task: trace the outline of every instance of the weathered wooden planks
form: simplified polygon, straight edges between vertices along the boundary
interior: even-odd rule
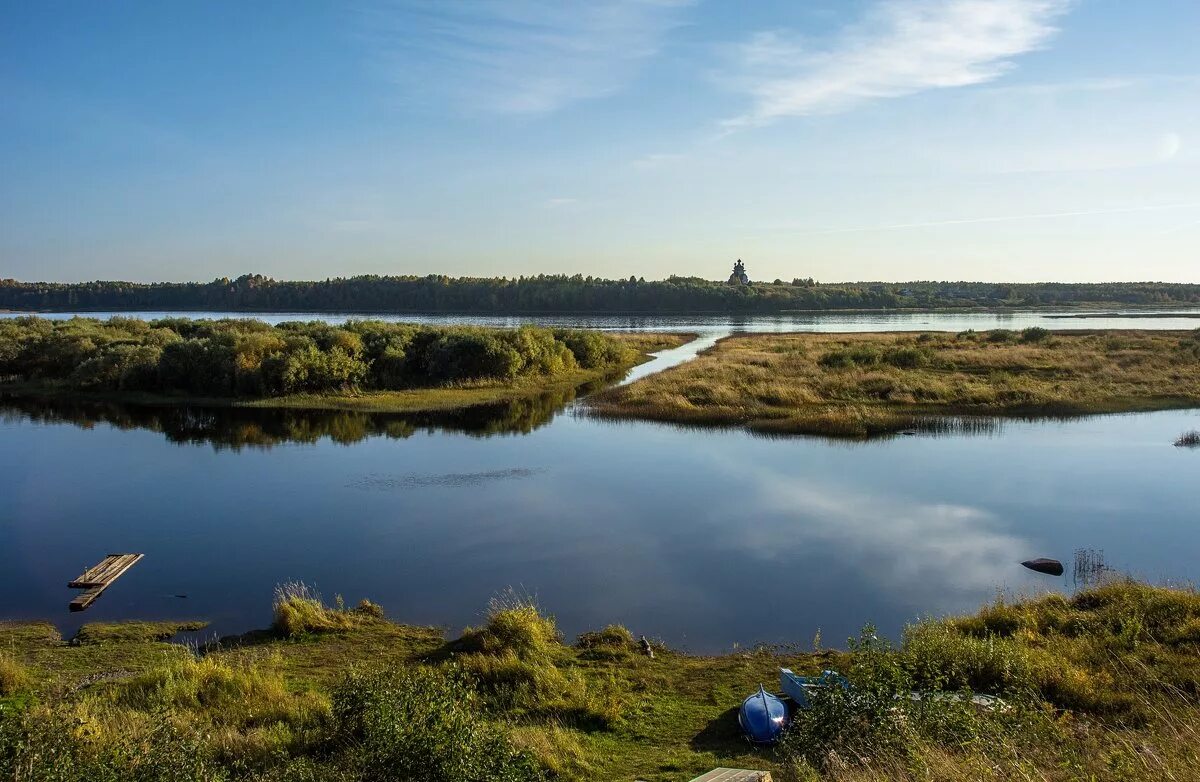
[[[690,782],[771,782],[772,778],[770,772],[741,769],[717,768],[694,779]]]
[[[70,602],[69,607],[70,611],[82,611],[91,605],[110,585],[143,557],[141,553],[130,553],[126,554],[110,554],[98,564],[87,570],[80,576],[68,583],[68,587],[86,590]]]

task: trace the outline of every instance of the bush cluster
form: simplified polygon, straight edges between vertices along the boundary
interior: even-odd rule
[[[333,730],[337,746],[345,748],[341,762],[356,779],[390,779],[432,782],[459,780],[466,782],[512,782],[541,779],[542,774],[531,757],[514,746],[504,728],[481,718],[479,701],[466,676],[453,668],[418,668],[348,674],[332,693]]]
[[[0,379],[59,382],[79,390],[184,393],[218,397],[255,397],[344,391],[362,388],[391,390],[482,381],[510,381],[523,376],[555,376],[581,368],[596,369],[620,364],[629,358],[621,342],[601,333],[526,327],[511,329],[424,326],[363,320],[336,326],[321,322],[288,322],[274,326],[254,320],[194,320],[174,318],[148,321],[118,317],[105,321],[81,318],[59,321],[28,317],[0,321]]]
[[[862,367],[867,368],[887,365],[902,369],[913,369],[927,366],[932,362],[933,354],[930,349],[913,346],[906,347],[902,346],[883,349],[873,345],[861,345],[852,347],[837,349],[827,352],[818,359],[818,364],[823,367],[832,369]]]

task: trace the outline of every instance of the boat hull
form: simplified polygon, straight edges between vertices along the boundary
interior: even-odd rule
[[[777,697],[767,692],[760,686],[759,691],[746,698],[739,709],[738,719],[743,733],[750,742],[759,745],[771,744],[778,740],[787,722],[786,705]]]

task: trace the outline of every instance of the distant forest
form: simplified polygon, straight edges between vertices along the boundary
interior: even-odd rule
[[[455,278],[444,276],[363,276],[312,281],[278,281],[259,275],[244,275],[236,279],[222,278],[206,283],[139,283],[104,281],[77,283],[29,283],[0,279],[0,309],[27,311],[176,310],[352,312],[371,313],[771,313],[814,310],[955,307],[1034,307],[1083,305],[1200,305],[1200,284],[1142,283],[1030,283],[1012,284],[972,282],[842,283],[823,284],[807,279],[733,285],[692,277],[672,277],[658,282],[641,279],[610,280],[577,275],[506,278]]]

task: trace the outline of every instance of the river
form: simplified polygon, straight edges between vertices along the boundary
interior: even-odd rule
[[[510,587],[536,597],[568,636],[613,622],[695,652],[715,652],[760,642],[808,645],[819,629],[826,645],[839,645],[868,621],[892,637],[917,616],[970,611],[999,591],[1071,590],[1070,565],[1076,549],[1101,549],[1112,567],[1153,581],[1197,579],[1199,452],[1171,445],[1180,432],[1200,427],[1197,410],[1108,416],[1062,421],[1007,421],[977,432],[848,442],[588,419],[567,396],[456,416],[411,416],[0,402],[0,619],[49,618],[69,633],[84,619],[205,618],[216,635],[267,626],[274,585],[295,578],[351,602],[369,596],[399,621],[446,626],[452,632],[479,621],[490,597]],[[1047,328],[1195,328],[1200,322],[1185,318],[1053,319],[1044,314],[927,314],[847,314],[777,318],[634,318],[532,319],[561,325],[696,331],[707,344],[726,332],[744,331]],[[110,551],[141,551],[147,556],[84,614],[68,614],[66,582]],[[1017,563],[1039,555],[1065,560],[1069,574],[1057,579],[1027,571]],[[698,347],[694,343],[633,371],[642,373],[687,359]],[[528,319],[471,318],[469,322],[510,326]],[[276,313],[267,319],[330,317]]]

